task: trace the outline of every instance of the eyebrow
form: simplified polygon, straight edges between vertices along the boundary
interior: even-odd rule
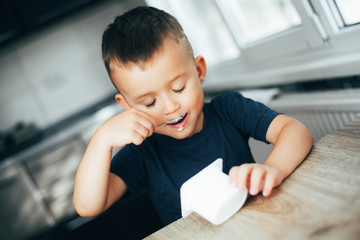
[[[187,74],[188,73],[185,72],[181,73],[177,75],[171,80],[170,79],[170,83],[172,83],[183,76]],[[147,92],[149,93],[145,93],[134,98],[135,100],[139,100],[147,96],[147,95],[151,95],[153,93],[151,92]]]

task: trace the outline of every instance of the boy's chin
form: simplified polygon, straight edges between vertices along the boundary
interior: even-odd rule
[[[194,134],[189,133],[188,129],[184,129],[180,131],[175,128],[174,129],[170,129],[166,131],[156,131],[156,133],[170,137],[177,139],[184,139],[192,136]]]

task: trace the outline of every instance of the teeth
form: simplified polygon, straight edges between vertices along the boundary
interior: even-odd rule
[[[183,118],[184,118],[186,114],[183,115],[173,120],[160,124],[160,126],[167,124],[172,124],[177,122]]]

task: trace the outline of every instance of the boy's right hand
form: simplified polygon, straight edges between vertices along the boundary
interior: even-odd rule
[[[109,146],[114,147],[121,147],[127,144],[132,143],[136,145],[140,145],[147,137],[151,136],[157,127],[155,120],[147,114],[141,111],[134,108],[131,108],[114,116],[102,124],[98,129],[96,133],[101,135],[101,139]]]

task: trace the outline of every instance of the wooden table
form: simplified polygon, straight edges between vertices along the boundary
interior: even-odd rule
[[[225,240],[234,239],[360,239],[360,118],[320,139],[314,146],[311,152],[303,163],[275,190],[270,197],[265,198],[260,195],[248,199],[243,208],[226,222],[218,227],[213,225],[194,213],[169,225],[147,237],[146,240],[155,239],[202,239],[206,240],[217,239]]]

